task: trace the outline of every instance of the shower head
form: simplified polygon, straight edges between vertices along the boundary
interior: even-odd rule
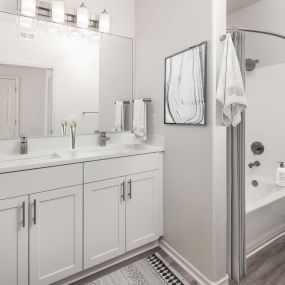
[[[255,59],[247,58],[246,61],[246,70],[249,71],[253,71],[256,67],[256,63],[257,65],[260,61],[259,59]]]

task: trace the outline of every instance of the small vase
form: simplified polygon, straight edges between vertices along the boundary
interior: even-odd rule
[[[77,127],[76,121],[75,123],[74,121],[70,123],[71,137],[71,147],[73,151],[76,147],[76,125]]]

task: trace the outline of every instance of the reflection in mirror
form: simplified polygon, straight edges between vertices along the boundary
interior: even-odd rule
[[[77,124],[77,134],[88,134],[100,131],[123,131],[131,129],[131,104],[123,104],[122,118],[123,122],[121,129],[116,127],[117,108],[115,102],[121,102],[126,101],[132,103],[133,57],[133,46],[132,39],[106,34],[87,33],[79,29],[62,25],[57,25],[43,21],[20,17],[10,14],[0,13],[0,37],[6,40],[1,42],[0,55],[0,138],[12,138],[17,137],[22,133],[28,136],[40,136],[70,134],[69,127],[65,130],[65,125],[69,126],[69,122],[74,120]]]
[[[22,133],[23,133],[29,136],[45,136],[54,132],[52,124],[53,118],[53,108],[52,104],[53,100],[53,71],[50,69],[30,67],[8,65],[0,64],[0,71],[0,138],[8,138],[17,137]]]

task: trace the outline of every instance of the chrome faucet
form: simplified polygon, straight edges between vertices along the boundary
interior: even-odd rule
[[[20,153],[21,155],[26,154],[28,154],[28,139],[26,135],[22,134],[20,138]]]
[[[106,134],[106,132],[100,132],[100,136],[99,143],[100,141],[100,146],[106,146],[107,141],[110,141],[110,136],[109,138]]]
[[[254,161],[256,162],[251,163],[253,162],[249,163],[248,167],[249,165],[249,168],[253,168],[255,165],[255,167],[259,167],[261,165],[260,161]]]

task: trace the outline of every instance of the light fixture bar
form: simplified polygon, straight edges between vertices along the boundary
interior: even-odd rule
[[[48,19],[51,21],[52,21],[52,11],[50,3],[39,1],[37,3],[36,16]],[[76,26],[76,13],[69,10],[69,11],[65,13],[65,22],[73,26]],[[89,26],[88,28],[97,30],[99,27],[99,21],[95,19],[89,19]]]

